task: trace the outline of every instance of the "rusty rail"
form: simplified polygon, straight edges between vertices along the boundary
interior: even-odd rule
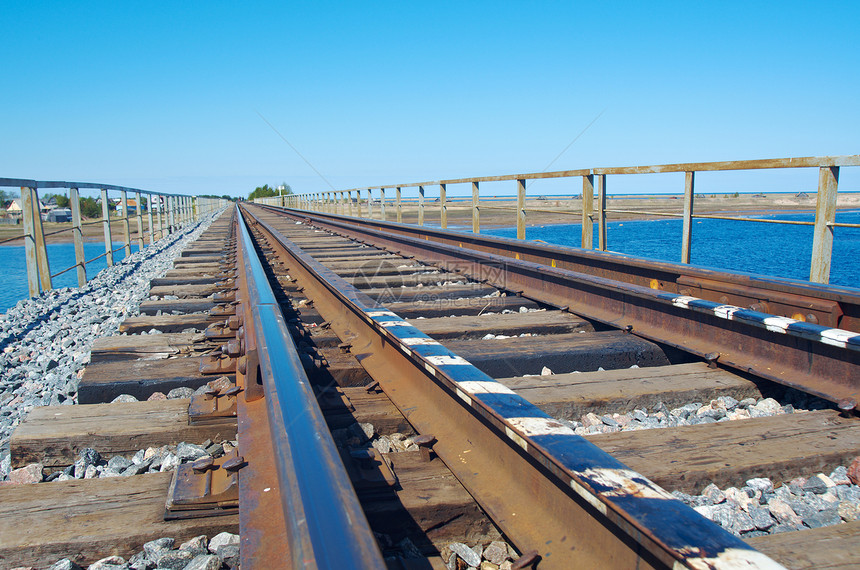
[[[808,282],[753,274],[720,272],[692,265],[655,261],[628,255],[582,249],[514,239],[488,236],[373,220],[352,218],[331,214],[315,213],[311,218],[348,223],[371,231],[395,234],[431,242],[488,253],[516,260],[522,260],[684,296],[692,296],[725,305],[729,304],[823,326],[860,332],[860,292],[852,288],[820,285]]]
[[[582,177],[582,205],[579,214],[582,219],[582,248],[593,249],[595,217],[597,225],[599,250],[607,251],[606,214],[632,211],[606,209],[607,176],[662,173],[684,173],[683,212],[673,215],[683,219],[681,254],[682,263],[691,263],[692,219],[715,217],[694,214],[695,173],[703,172],[798,168],[819,168],[819,178],[813,240],[813,250],[810,265],[810,282],[828,283],[835,227],[854,227],[854,225],[837,223],[835,219],[838,180],[840,167],[860,165],[860,155],[850,155],[672,164],[625,167],[600,168],[462,178],[378,186],[292,195],[275,199],[258,199],[262,203],[325,213],[346,213],[345,202],[350,206],[348,214],[352,216],[353,192],[357,195],[357,215],[361,217],[362,192],[366,192],[367,217],[372,219],[373,191],[379,191],[380,219],[385,220],[385,188],[396,188],[395,204],[398,222],[402,221],[402,188],[418,187],[418,224],[424,225],[425,187],[438,188],[438,203],[440,224],[443,229],[447,229],[448,213],[448,185],[470,184],[472,192],[472,228],[474,233],[480,233],[480,208],[498,209],[498,206],[480,206],[479,187],[481,182],[515,181],[515,219],[518,239],[525,239],[527,213],[541,210],[526,207],[526,184],[529,180]],[[762,223],[775,223],[771,220],[755,220]],[[727,216],[717,218],[730,220],[737,218]]]
[[[323,417],[278,304],[269,285],[244,219],[238,215],[241,255],[240,271],[243,275],[244,307],[246,340],[252,339],[253,346],[246,346],[246,355],[259,364],[259,372],[246,370],[245,410],[260,396],[265,399],[266,419],[246,413],[238,419],[243,438],[262,422],[270,427],[268,451],[273,452],[280,485],[280,496],[289,544],[284,554],[291,559],[293,568],[383,568],[385,564]],[[256,489],[256,500],[240,499],[246,506],[267,501],[260,489]],[[254,387],[261,383],[264,394],[257,394]],[[285,560],[273,561],[272,567],[282,565]],[[268,539],[261,536],[260,543]]]
[[[328,216],[309,216],[319,227],[406,255],[410,255],[510,291],[521,292],[534,300],[558,307],[566,307],[572,312],[634,333],[646,339],[672,346],[726,366],[748,372],[838,403],[849,408],[860,407],[860,333],[814,324],[787,317],[625,282],[527,260],[500,255],[498,246],[482,251],[381,230]]]
[[[776,563],[672,497],[669,493],[579,436],[373,300],[308,255],[266,222],[258,220],[256,225],[267,234],[270,245],[302,284],[307,294],[341,338],[348,336],[363,366],[421,434],[434,434],[434,451],[522,552],[534,549],[542,557],[541,568],[582,567],[719,567],[732,561],[750,568],[780,568]]]

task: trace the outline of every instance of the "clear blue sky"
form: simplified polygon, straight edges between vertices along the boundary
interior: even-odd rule
[[[97,181],[170,192],[245,195],[258,184],[288,182],[297,191],[320,191],[329,187],[261,118],[261,114],[338,189],[463,176],[542,171],[599,114],[599,118],[549,169],[559,169],[700,161],[860,153],[860,2],[684,3],[468,2],[387,3],[371,2],[32,2],[0,0],[0,70],[0,177]],[[843,170],[841,189],[860,189],[858,168]],[[814,185],[816,172],[802,179]]]

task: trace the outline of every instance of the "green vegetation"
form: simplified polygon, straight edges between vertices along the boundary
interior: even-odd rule
[[[196,196],[203,198],[222,199],[230,201],[236,201],[236,198],[226,194],[220,196],[216,195],[208,194],[201,194]]]
[[[267,184],[256,188],[249,195],[248,200],[251,201],[257,198],[278,196],[279,194],[288,195],[293,193],[291,187],[283,181],[279,186],[271,187]],[[279,191],[279,187],[283,187],[283,192]]]
[[[59,194],[47,193],[41,197],[41,201],[45,202],[49,201],[52,197],[56,199],[57,207],[62,208],[69,208],[69,198],[63,194]]]
[[[94,197],[85,197],[80,200],[81,215],[86,218],[96,218],[101,217],[101,207]]]

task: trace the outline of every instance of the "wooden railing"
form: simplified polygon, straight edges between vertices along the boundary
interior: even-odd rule
[[[442,229],[448,227],[448,185],[471,184],[472,232],[480,233],[480,213],[482,209],[508,210],[513,212],[519,240],[526,237],[526,212],[565,213],[582,217],[581,247],[593,248],[595,216],[598,230],[598,249],[606,251],[606,213],[679,217],[683,219],[681,257],[682,263],[690,263],[693,219],[700,218],[793,224],[814,226],[813,248],[810,269],[810,281],[824,283],[829,281],[835,227],[860,227],[860,224],[837,223],[835,219],[839,168],[860,165],[860,155],[791,158],[585,169],[495,176],[474,177],[328,191],[260,199],[256,201],[285,207],[374,218],[374,206],[378,206],[379,219],[386,220],[386,206],[394,205],[397,222],[402,222],[403,205],[402,188],[417,187],[418,224],[423,226],[428,203],[437,208]],[[815,222],[744,218],[733,216],[698,214],[694,212],[695,182],[696,172],[784,169],[790,168],[819,168]],[[682,212],[676,213],[613,209],[607,209],[607,176],[681,172],[685,174]],[[577,211],[560,211],[526,207],[526,182],[531,180],[582,177],[581,208]],[[515,208],[481,203],[479,192],[481,182],[515,181]],[[426,188],[439,188],[433,202],[428,202]],[[386,197],[386,189],[394,189],[394,198]]]
[[[126,257],[131,254],[132,235],[130,222],[128,194],[133,192],[135,197],[136,239],[138,247],[142,251],[147,237],[150,244],[205,215],[223,207],[225,200],[202,197],[174,195],[106,184],[0,178],[0,187],[20,187],[24,234],[1,240],[0,244],[24,240],[29,293],[33,297],[53,288],[53,279],[73,269],[77,269],[78,285],[83,286],[87,281],[86,265],[104,257],[108,266],[113,266],[115,253],[123,249]],[[38,192],[40,188],[69,189],[69,206],[72,218],[71,226],[45,234],[42,222]],[[55,273],[51,274],[45,237],[71,231],[73,238],[76,264]],[[86,225],[103,225],[105,252],[89,260],[85,259],[82,228]],[[100,190],[101,218],[83,223],[80,207],[80,189],[96,189]],[[113,249],[113,242],[110,211],[108,204],[110,192],[119,193],[120,200],[118,216],[122,230],[123,239],[119,248]],[[147,196],[147,222],[148,230],[144,230],[142,194]]]

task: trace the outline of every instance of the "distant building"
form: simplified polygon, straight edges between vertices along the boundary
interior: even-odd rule
[[[47,213],[47,221],[52,222],[70,222],[72,219],[71,209],[67,208],[56,208]]]
[[[137,211],[137,202],[135,198],[128,198],[127,203],[128,215],[136,215]],[[117,215],[121,215],[121,198],[116,198],[111,200],[115,203]]]
[[[7,214],[12,215],[21,216],[23,212],[21,203],[20,199],[13,199],[9,206],[7,208]]]

